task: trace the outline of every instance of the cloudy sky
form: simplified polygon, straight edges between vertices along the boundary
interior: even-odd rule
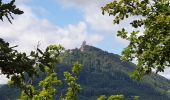
[[[15,16],[15,20],[13,20],[13,24],[10,24],[6,19],[4,22],[0,22],[0,37],[11,43],[11,45],[20,45],[16,48],[21,51],[25,51],[29,52],[30,50],[34,50],[37,44],[40,43],[40,47],[43,48],[50,44],[59,44],[63,45],[67,49],[71,49],[76,47],[80,47],[82,41],[86,40],[87,44],[95,46],[104,50],[112,53],[121,54],[122,49],[127,46],[128,42],[117,37],[116,34],[117,30],[124,27],[130,31],[134,30],[127,24],[132,19],[128,19],[124,21],[119,25],[113,25],[112,21],[113,17],[106,15],[102,16],[101,7],[113,0],[16,0],[16,3],[19,8],[24,11],[24,14],[19,16]],[[3,75],[0,78],[0,83],[6,83],[7,79],[5,79]],[[167,71],[164,76],[170,77]]]

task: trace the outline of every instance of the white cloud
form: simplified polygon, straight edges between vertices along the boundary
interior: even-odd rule
[[[38,42],[40,42],[42,47],[45,47],[50,44],[60,44],[67,48],[73,48],[79,46],[83,40],[87,40],[88,43],[94,44],[102,40],[102,36],[92,33],[88,33],[86,30],[86,23],[84,22],[80,22],[76,25],[71,25],[71,24],[62,28],[58,26],[51,24],[48,20],[44,19],[39,19],[34,15],[29,7],[23,6],[19,8],[21,8],[25,13],[22,15],[16,18],[13,22],[13,24],[11,24],[7,22],[1,24],[0,27],[0,35],[3,39],[4,38],[14,45],[17,44],[19,45],[19,49],[25,51],[32,49]]]
[[[100,6],[100,7],[106,4],[107,3],[114,1],[112,0],[61,0],[63,1],[58,1],[63,4],[64,7],[75,7],[85,9],[86,7],[93,6]],[[57,1],[59,0],[55,0]]]
[[[120,38],[116,36],[117,30],[121,29],[123,27],[130,32],[134,30],[129,24],[132,20],[139,18],[140,17],[132,17],[123,21],[123,22],[118,25],[113,25],[113,20],[112,22],[113,16],[108,16],[107,14],[103,15],[102,14],[101,7],[108,3],[108,2],[112,2],[114,0],[61,0],[63,1],[59,1],[63,4],[64,7],[72,7],[80,9],[83,13],[84,11],[84,21],[91,27],[93,31],[100,32],[102,32],[104,34],[108,33],[112,33],[113,35],[113,49],[118,49],[123,48],[127,46],[129,42]],[[161,75],[169,79],[170,79],[170,72],[169,74],[170,68],[167,68],[164,73],[160,73],[160,75]],[[143,31],[143,28],[138,29],[141,31]],[[141,32],[140,35],[142,34]],[[106,38],[105,40],[107,40]]]
[[[41,48],[45,48],[47,46],[51,44],[60,44],[64,46],[65,48],[69,49],[77,47],[79,47],[82,42],[82,41],[86,40],[88,43],[93,45],[101,41],[103,38],[102,36],[94,33],[89,33],[86,31],[87,29],[86,23],[82,21],[83,22],[79,22],[75,25],[73,25],[71,24],[64,27],[60,27],[56,25],[51,24],[47,19],[41,19],[37,18],[30,7],[23,5],[21,5],[18,7],[24,11],[24,14],[19,16],[15,17],[15,20],[13,20],[13,24],[11,24],[6,20],[0,24],[0,37],[4,39],[10,43],[12,45],[19,45],[19,47],[17,47],[18,50],[23,51],[29,52],[30,50],[34,50],[39,41],[41,45]],[[6,78],[3,78],[6,76],[1,76],[0,83],[0,84],[5,83],[6,83]]]
[[[59,1],[65,6],[63,7],[78,7],[82,8],[83,6],[83,8],[87,6],[97,4],[97,2],[100,0],[61,0],[63,1]]]
[[[98,33],[98,32],[104,34],[102,35],[110,33],[113,38],[114,43],[113,44],[113,48],[123,48],[127,46],[128,45],[128,41],[122,39],[117,37],[116,32],[123,27],[125,27],[127,29],[133,29],[128,24],[130,21],[130,19],[125,21],[119,25],[113,24],[113,16],[109,16],[108,14],[102,15],[102,12],[101,7],[108,3],[112,1],[112,0],[81,0],[63,0],[59,2],[62,3],[64,7],[72,7],[80,9],[84,14],[84,20],[90,28],[94,31]],[[116,44],[116,43],[121,44],[121,46]],[[107,40],[106,38],[105,40]]]
[[[170,79],[170,68],[167,68],[163,71],[165,72],[160,72],[159,74],[169,79]]]
[[[113,24],[113,20],[114,18],[113,16],[109,16],[106,12],[105,15],[102,15],[102,12],[101,7],[105,6],[108,3],[112,2],[114,0],[89,0],[91,1],[87,0],[63,0],[59,2],[62,3],[64,7],[72,7],[80,9],[83,13],[84,11],[84,20],[94,31],[106,33],[112,33],[116,34],[118,30],[124,27],[125,28],[129,31],[135,30],[128,24],[133,20],[136,19],[140,18],[138,17],[131,17],[127,19],[126,19],[119,24],[117,25],[118,24]],[[115,34],[114,36],[116,36]],[[120,38],[119,40],[121,40]]]
[[[115,30],[114,29],[115,26],[113,26],[112,19],[112,17],[108,17],[106,14],[105,16],[101,14],[101,10],[100,9],[90,8],[92,9],[91,11],[89,7],[89,10],[86,10],[85,21],[90,25],[93,30],[100,32],[102,31],[103,32],[107,32],[111,33]]]
[[[105,5],[107,3],[113,1],[111,0],[63,0],[59,2],[62,3],[64,7],[72,7],[77,8],[84,12],[85,14],[84,19],[92,28],[93,29],[98,31],[113,32],[114,28],[113,29],[112,17],[110,17],[107,15],[102,15],[101,7]]]
[[[16,5],[20,4],[24,4],[29,2],[33,0],[15,0],[15,4],[18,4]],[[11,2],[11,0],[2,0],[3,3],[7,3]]]
[[[16,3],[19,4],[23,4],[33,1],[31,0],[16,0]]]
[[[0,84],[6,84],[8,80],[5,75],[1,75],[0,78]]]
[[[64,27],[60,27],[56,25],[51,24],[47,19],[41,19],[37,18],[30,7],[22,5],[32,0],[18,0],[17,3],[20,7],[25,13],[23,15],[19,16],[16,17],[12,25],[6,21],[3,24],[1,21],[0,28],[0,36],[8,41],[13,45],[19,45],[18,49],[22,51],[29,51],[34,49],[38,42],[42,43],[41,44],[42,49],[43,48],[50,44],[62,44],[64,47],[69,48],[74,48],[79,46],[83,40],[85,40],[90,44],[95,44],[103,40],[103,36],[100,35],[102,34],[94,34],[99,32],[103,34],[103,35],[107,33],[112,33],[113,35],[113,49],[115,49],[122,48],[127,46],[128,42],[124,40],[117,37],[116,35],[116,31],[122,27],[126,27],[127,29],[131,29],[127,23],[131,20],[125,20],[128,22],[118,25],[114,25],[113,27],[112,18],[114,18],[107,15],[102,16],[101,8],[100,8],[108,2],[113,1],[111,0],[60,0],[62,3],[64,7],[74,7],[80,9],[84,12],[84,21],[80,22],[79,22],[75,25],[70,24]],[[90,26],[94,32],[90,33],[86,30]],[[4,78],[0,78],[0,83],[4,80]],[[169,78],[170,74],[166,74]]]

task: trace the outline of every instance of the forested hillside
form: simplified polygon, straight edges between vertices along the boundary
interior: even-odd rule
[[[164,78],[164,77],[154,74],[149,75],[151,76],[144,76],[142,80],[140,82],[136,81],[133,81],[129,76],[130,73],[134,70],[135,66],[134,64],[126,62],[122,62],[119,55],[114,54],[103,51],[100,49],[91,46],[85,45],[79,49],[67,50],[63,55],[63,59],[61,63],[62,64],[57,65],[56,70],[56,71],[61,79],[63,78],[63,72],[67,70],[70,70],[73,63],[77,61],[84,65],[83,69],[80,74],[79,78],[78,83],[81,84],[82,89],[80,95],[78,96],[79,100],[94,100],[101,95],[107,95],[105,96],[120,94],[124,94],[125,98],[125,100],[132,100],[133,95],[134,96],[140,96],[140,100],[168,100],[170,99],[167,94],[167,92],[170,88],[170,80]],[[14,88],[10,89],[6,86],[2,86],[0,90],[0,99],[2,100],[6,100],[8,99],[13,100],[17,97],[19,90],[18,90]],[[56,100],[60,96],[65,92],[66,87],[64,88],[58,87],[61,91],[57,92]],[[38,80],[42,79],[43,75],[42,74]],[[36,83],[36,80],[33,82]]]

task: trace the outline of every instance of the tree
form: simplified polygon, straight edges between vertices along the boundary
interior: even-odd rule
[[[36,69],[35,70],[34,65],[37,63],[36,58],[37,60],[37,55],[32,54],[35,52],[31,52],[31,54],[30,55],[26,55],[26,53],[21,53],[14,49],[14,48],[18,46],[16,46],[10,47],[8,42],[4,41],[1,37],[0,40],[0,65],[1,73],[5,75],[9,78],[11,77],[11,80],[15,81],[15,83],[19,85],[19,84],[21,81],[20,76],[23,80],[24,78],[24,74],[26,74],[30,77],[32,77],[37,74]],[[18,8],[16,6],[14,3],[15,3],[15,0],[10,1],[12,2],[6,3],[7,4],[2,3],[2,0],[0,0],[0,18],[2,22],[5,16],[11,24],[13,22],[10,20],[14,19],[14,18],[12,14],[16,15],[20,15],[24,13],[23,11],[22,11]]]
[[[23,14],[25,12],[21,11],[18,7],[17,9],[15,4],[14,6],[15,0],[13,0],[10,2],[6,4],[2,3],[2,0],[0,0],[0,20],[4,21],[3,20],[3,17],[6,17],[11,24],[13,22],[10,20],[15,18],[12,16],[12,14],[19,15]]]
[[[40,52],[40,54],[37,59],[38,62],[35,66],[38,72],[38,75],[40,75],[40,73],[44,73],[45,74],[45,78],[38,83],[38,90],[36,84],[32,84],[32,81],[36,78],[31,78],[29,77],[30,80],[28,82],[28,79],[25,80],[18,75],[19,76],[14,76],[12,77],[10,82],[9,83],[10,85],[14,85],[20,88],[22,91],[20,98],[22,100],[53,100],[57,92],[56,87],[57,86],[59,86],[63,83],[59,77],[57,77],[57,73],[55,72],[55,68],[60,59],[60,55],[63,51],[63,47],[59,45],[60,46],[53,45],[49,45],[51,46],[48,46],[44,53],[40,50],[38,50],[38,55]],[[79,72],[82,68],[82,65],[77,62],[78,63],[75,63],[72,69],[71,73],[67,71],[68,72],[64,72],[65,80],[68,85],[68,91],[66,92],[66,96],[60,98],[60,99],[65,100],[76,100],[77,96],[77,92],[78,94],[80,91],[80,86],[77,82],[76,84],[77,78],[77,76]],[[18,82],[17,83],[14,77],[17,77],[20,81]],[[41,61],[47,63],[41,63]]]
[[[139,96],[133,96],[133,100],[139,100]]]
[[[76,83],[76,82],[78,78],[79,71],[82,69],[82,65],[77,62],[76,62],[73,67],[71,73],[67,71],[65,72],[64,73],[65,80],[68,86],[67,91],[64,97],[61,97],[61,100],[77,100],[77,93],[80,93],[81,87],[80,89],[80,84]]]
[[[122,95],[112,95],[108,97],[107,97],[104,95],[103,95],[98,98],[96,99],[99,100],[124,100],[124,96]]]
[[[96,99],[98,100],[107,100],[107,97],[105,95],[101,95],[101,96]]]
[[[22,77],[20,74],[15,75],[15,74],[11,76],[11,81],[9,81],[9,85],[13,85],[16,86],[22,90],[21,98],[22,100],[26,100],[30,99],[33,100],[37,100],[38,98],[42,98],[46,100],[52,100],[52,99],[55,95],[56,88],[55,90],[54,86],[61,84],[61,82],[57,77],[56,73],[54,69],[59,60],[59,57],[58,57],[63,50],[64,48],[61,46],[51,45],[49,46],[48,46],[44,52],[37,48],[37,50],[36,52],[32,51],[31,54],[31,58],[34,59],[35,63],[32,65],[34,70],[35,70],[36,74],[32,74],[33,76],[29,77],[31,76],[27,75],[29,73],[23,73]],[[41,88],[40,90],[35,90],[35,88],[32,83],[32,82],[34,79],[36,77],[40,75],[40,73],[45,73],[46,75],[46,77],[38,83]]]
[[[150,73],[154,70],[156,70],[156,73],[161,72],[163,72],[166,67],[170,67],[170,37],[170,1],[168,0],[119,0],[115,0],[112,2],[107,4],[106,6],[102,7],[103,14],[106,12],[110,15],[114,16],[114,24],[119,24],[119,22],[127,18],[135,16],[139,18],[137,20],[133,20],[130,24],[133,28],[138,29],[138,28],[143,26],[145,31],[141,31],[143,33],[139,35],[140,31],[135,31],[128,33],[124,28],[118,32],[117,36],[118,36],[131,42],[129,44],[122,53],[122,59],[125,60],[131,61],[135,59],[137,59],[137,65],[136,69],[132,75],[133,78],[138,79],[142,76]]]
[[[28,74],[33,73],[33,71],[30,65],[32,65],[33,61],[32,61],[27,57],[25,53],[20,53],[15,50],[14,51],[14,47],[16,47],[17,46],[11,47],[10,47],[8,42],[5,42],[1,37],[0,40],[0,66],[1,72],[2,74],[6,74],[8,78],[10,75],[17,74],[23,74],[23,72],[27,71],[25,72],[30,73]],[[19,8],[16,8],[16,5],[14,5],[15,0],[13,0],[10,2],[6,4],[2,3],[2,0],[0,0],[0,18],[2,22],[5,16],[11,24],[12,23],[11,19],[14,19],[12,14],[18,15],[23,14],[23,10],[22,12]],[[24,71],[23,69],[24,67]]]
[[[59,85],[63,82],[57,77],[57,73],[55,72],[55,68],[58,63],[59,63],[60,55],[63,51],[65,49],[61,46],[52,45],[48,46],[44,52],[38,48],[38,45],[36,51],[31,51],[31,52],[28,56],[25,52],[20,54],[17,50],[13,49],[17,46],[11,47],[10,47],[8,42],[5,42],[1,37],[0,39],[0,65],[1,73],[7,75],[8,78],[11,78],[10,82],[9,80],[9,85],[13,85],[16,86],[22,90],[22,92],[20,98],[22,100],[42,100],[40,99],[47,100],[52,100],[56,94],[56,91],[55,86]],[[68,72],[64,72],[65,80],[68,85],[68,90],[65,97],[61,97],[61,99],[68,100],[73,99],[71,100],[76,100],[77,94],[80,90],[80,85],[76,83],[77,80],[77,76],[80,70],[82,69],[82,65],[78,63],[75,63],[74,67],[72,69],[72,73]],[[9,3],[6,4],[2,3],[2,0],[0,0],[0,18],[3,22],[3,16],[4,18],[5,16],[12,25],[12,23],[11,19],[14,19],[12,15],[12,13],[16,15],[19,14],[17,15],[23,14],[23,11],[22,11],[14,5],[15,1],[16,0],[13,0]],[[38,76],[41,74],[39,73],[43,73],[47,75],[46,76],[45,78],[39,82],[38,87],[39,85],[38,91],[36,88],[32,83],[33,79]]]

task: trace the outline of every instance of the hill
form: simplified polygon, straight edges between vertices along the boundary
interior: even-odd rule
[[[103,95],[107,95],[124,94],[126,98],[125,100],[132,100],[132,96],[140,96],[140,100],[170,100],[170,98],[166,93],[170,88],[170,80],[167,79],[159,75],[153,74],[149,76],[145,76],[140,82],[134,81],[129,77],[129,73],[133,71],[135,67],[135,64],[127,62],[122,62],[119,55],[110,53],[107,52],[92,46],[85,45],[79,49],[68,50],[63,54],[63,58],[62,62],[58,65],[57,64],[56,70],[60,78],[64,78],[62,73],[67,70],[70,70],[73,63],[77,61],[79,61],[84,67],[83,66],[83,71],[81,71],[79,78],[78,83],[80,83],[82,87],[82,90],[78,98],[80,100],[95,100],[98,96]],[[8,96],[9,100],[15,100],[19,91],[19,90],[14,88],[10,89],[6,86],[4,86],[0,88],[0,100],[6,100]],[[60,88],[62,92],[58,92],[58,96],[57,94],[56,99],[61,95],[64,90],[65,92],[65,86],[64,88]],[[15,96],[11,95],[15,93]]]

